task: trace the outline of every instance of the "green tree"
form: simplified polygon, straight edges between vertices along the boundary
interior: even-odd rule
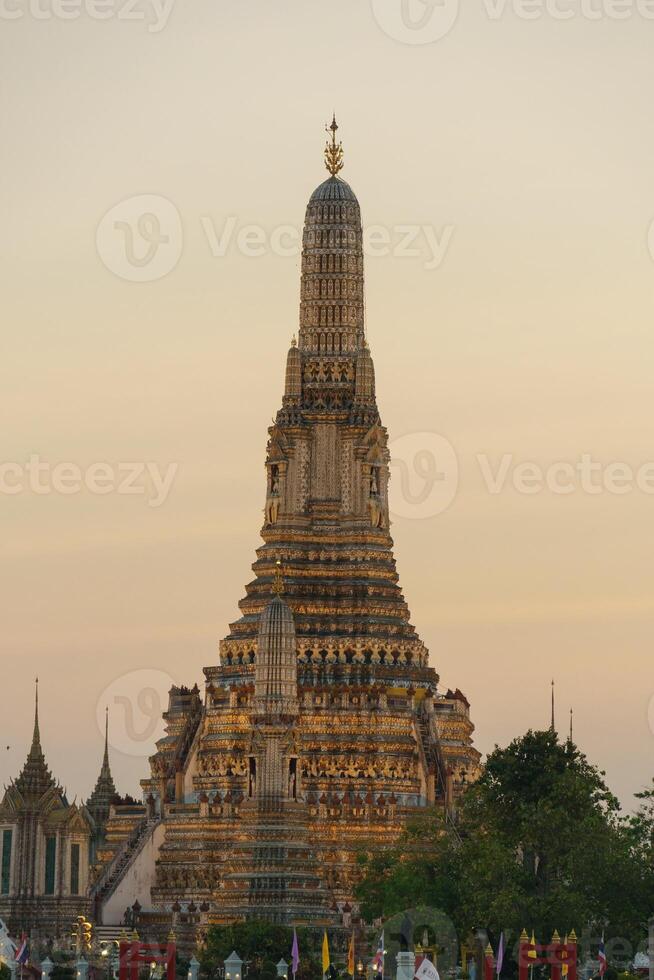
[[[488,757],[482,777],[467,791],[459,809],[456,832],[449,831],[440,820],[423,821],[409,829],[397,850],[363,859],[365,874],[358,893],[366,916],[393,914],[418,902],[439,907],[451,918],[460,937],[479,927],[497,936],[501,930],[512,930],[514,939],[522,928],[534,929],[541,940],[548,940],[554,930],[603,928],[636,944],[642,937],[645,921],[654,904],[652,868],[637,852],[637,841],[646,841],[645,815],[639,830],[620,816],[618,802],[606,786],[602,772],[594,768],[572,743],[560,744],[554,732],[529,732],[503,749],[496,748]],[[650,832],[654,826],[654,789],[644,808],[649,806]]]

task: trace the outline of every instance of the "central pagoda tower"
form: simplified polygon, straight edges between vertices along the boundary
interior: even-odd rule
[[[299,338],[288,351],[283,401],[274,425],[269,429],[266,466],[267,480],[263,540],[254,569],[256,576],[240,606],[243,615],[220,647],[223,663],[247,662],[254,653],[259,618],[270,591],[276,561],[283,563],[287,601],[294,614],[300,663],[307,680],[334,664],[398,667],[427,665],[427,653],[410,623],[409,612],[398,583],[389,530],[388,503],[389,462],[387,430],[382,426],[376,402],[374,368],[364,329],[364,264],[360,207],[352,188],[337,175],[343,166],[343,149],[336,141],[337,126],[334,119],[325,155],[330,177],[312,193],[306,212],[303,240]]]
[[[479,754],[473,746],[468,702],[460,691],[439,693],[437,675],[413,626],[398,580],[388,522],[389,441],[376,404],[374,366],[365,335],[364,264],[360,207],[352,188],[339,176],[344,157],[333,120],[325,155],[329,176],[311,195],[306,212],[303,240],[299,333],[288,351],[282,403],[268,432],[263,538],[236,622],[220,645],[220,664],[205,668],[206,690],[203,704],[195,690],[173,688],[166,718],[167,732],[151,760],[151,776],[143,782],[150,824],[143,824],[137,857],[113,855],[112,867],[124,867],[133,880],[147,880],[147,874],[130,873],[134,862],[147,860],[147,834],[159,835],[150,891],[138,896],[140,906],[158,916],[168,912],[176,929],[196,929],[249,917],[318,925],[336,922],[354,903],[358,853],[394,844],[410,815],[431,806],[451,807],[458,791],[478,774]]]

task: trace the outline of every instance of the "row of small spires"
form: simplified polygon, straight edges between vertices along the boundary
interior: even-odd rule
[[[187,910],[191,915],[197,911],[204,912],[209,911],[210,905],[205,901],[198,907],[192,900],[187,906]],[[119,938],[124,941],[132,940],[133,941],[138,941],[138,934],[135,929],[130,936],[125,929]],[[139,916],[142,909],[141,904],[136,900],[132,906],[130,911]],[[174,913],[181,913],[182,907],[177,900],[170,909]],[[175,941],[176,937],[174,931],[171,930],[168,937],[169,941]]]
[[[523,929],[518,940],[524,944],[528,944],[532,945],[535,942],[533,930],[531,941],[525,928]],[[573,945],[577,945],[577,937],[576,932],[573,928],[566,936],[568,943]],[[561,943],[561,938],[559,932],[555,929],[552,936],[551,943]]]
[[[549,945],[558,946],[576,946],[578,941],[575,929],[566,934],[562,944],[559,932],[555,928]],[[526,946],[535,950],[537,945],[534,932],[532,931],[531,940],[525,928],[520,934],[519,941],[522,947]],[[494,959],[494,955],[492,947],[489,942],[484,951],[487,959]],[[535,955],[535,952],[527,955]]]

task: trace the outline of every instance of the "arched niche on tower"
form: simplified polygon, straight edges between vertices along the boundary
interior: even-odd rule
[[[269,430],[270,436],[268,447],[266,466],[267,477],[265,519],[266,526],[271,526],[277,523],[280,513],[286,510],[285,503],[285,495],[288,466],[285,441],[281,431],[275,426]]]

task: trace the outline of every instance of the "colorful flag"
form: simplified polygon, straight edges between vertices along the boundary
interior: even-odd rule
[[[567,957],[568,935],[566,935],[564,941],[564,946],[561,952],[561,957],[562,961],[561,968],[561,974],[563,978],[568,976],[569,970],[569,965],[567,961]]]
[[[383,976],[384,970],[384,957],[385,953],[384,946],[384,932],[382,931],[376,952],[372,962],[375,969]]]
[[[499,977],[502,969],[505,949],[504,936],[502,931],[500,938],[497,952],[496,971],[497,976]]]
[[[322,947],[322,969],[323,975],[327,975],[330,968],[330,957],[328,939],[326,929],[324,932]]]
[[[347,973],[353,977],[354,977],[355,973],[355,950],[354,933],[353,931],[350,941],[348,951],[348,960]]]
[[[529,959],[537,959],[536,943],[534,930],[532,933],[529,948],[527,955]]]
[[[17,950],[15,958],[18,963],[22,966],[27,964],[29,960],[29,948],[27,936],[24,932],[21,938],[21,944]]]
[[[295,927],[293,930],[293,941],[291,954],[292,960],[292,969],[293,977],[297,973],[299,965],[300,960],[299,955],[299,948],[297,935]]]
[[[604,936],[602,936],[602,939],[599,945],[598,951],[599,967],[599,972],[600,978],[604,976],[607,970],[608,965],[604,941]]]

